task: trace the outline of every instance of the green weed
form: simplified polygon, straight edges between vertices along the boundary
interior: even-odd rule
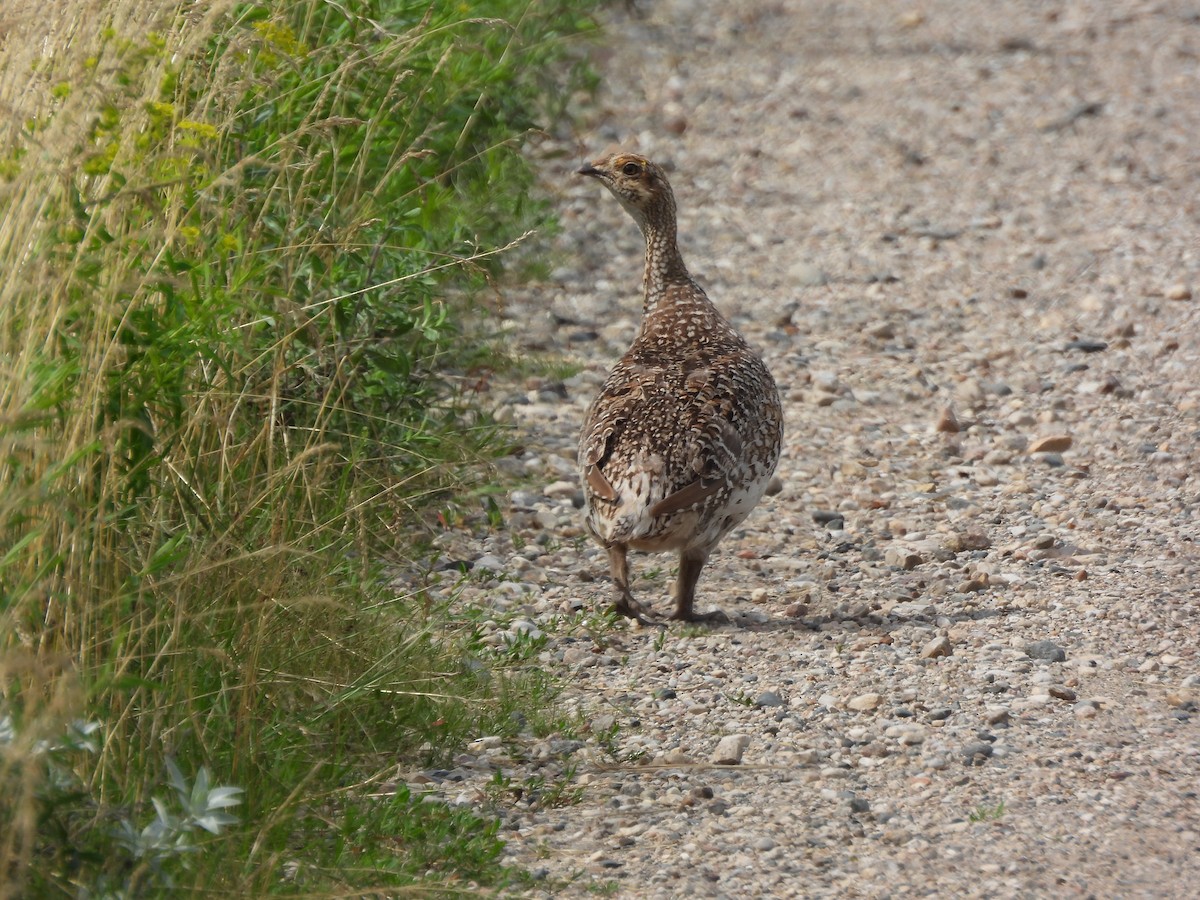
[[[996,821],[1004,816],[1006,809],[1004,801],[1001,801],[994,805],[980,804],[976,809],[969,813],[968,820],[974,823]]]
[[[516,801],[524,802],[532,808],[548,809],[575,805],[583,799],[584,789],[573,784],[577,771],[576,765],[567,765],[560,774],[550,779],[542,775],[529,775],[520,782],[516,782],[498,770],[494,774],[488,789],[493,801],[500,804]]]

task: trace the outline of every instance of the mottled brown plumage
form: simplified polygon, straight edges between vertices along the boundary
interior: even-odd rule
[[[579,455],[589,533],[608,551],[617,596],[614,609],[647,624],[653,613],[634,598],[629,588],[628,550],[680,552],[674,619],[728,621],[720,610],[703,615],[694,612],[695,586],[706,560],[722,537],[745,518],[762,496],[779,458],[782,416],[777,388],[764,363],[691,278],[676,245],[676,201],[661,167],[636,154],[619,153],[597,160],[579,172],[598,179],[613,193],[642,229],[646,245],[642,324],[631,347],[614,368],[590,408],[582,431]]]

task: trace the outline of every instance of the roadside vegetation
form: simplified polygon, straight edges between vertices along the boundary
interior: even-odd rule
[[[553,687],[536,671],[478,656],[469,622],[459,628],[421,593],[397,594],[388,568],[420,556],[424,543],[458,508],[484,510],[484,466],[506,443],[471,389],[504,358],[489,345],[478,304],[500,273],[506,249],[549,223],[519,141],[587,79],[570,40],[589,29],[587,1],[487,0],[461,4],[382,0],[193,3],[189,0],[17,0],[0,10],[0,896],[134,897],[211,891],[233,896],[352,893],[415,884],[428,889],[506,884],[496,823],[459,809],[421,802],[393,783],[398,767],[437,763],[475,736],[551,727]]]

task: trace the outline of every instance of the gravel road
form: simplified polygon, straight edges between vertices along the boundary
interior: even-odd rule
[[[540,664],[567,682],[567,703],[591,723],[585,741],[533,737],[515,746],[484,736],[433,782],[452,803],[487,804],[493,771],[534,788],[503,810],[510,858],[539,876],[529,896],[726,897],[1195,897],[1200,889],[1200,587],[1200,551],[1200,7],[1171,2],[787,1],[645,0],[612,10],[596,62],[604,78],[598,99],[580,103],[578,124],[535,147],[562,220],[549,279],[505,296],[516,339],[529,351],[567,352],[584,370],[562,383],[541,377],[496,393],[527,443],[511,467],[535,475],[537,487],[508,497],[508,531],[454,547],[475,569],[458,600],[495,609],[489,640],[499,644],[546,635]],[[634,149],[668,165],[680,208],[681,247],[693,274],[768,360],[786,404],[782,488],[721,544],[701,582],[697,608],[723,607],[732,627],[595,630],[592,612],[610,600],[605,556],[583,537],[573,452],[586,405],[637,327],[641,237],[613,199],[572,170],[613,145]],[[635,556],[637,596],[667,610],[673,558]]]

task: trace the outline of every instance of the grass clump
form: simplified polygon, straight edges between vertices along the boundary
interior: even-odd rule
[[[544,705],[550,689],[543,677],[477,664],[469,630],[447,631],[445,612],[387,588],[383,564],[417,545],[431,500],[470,491],[469,466],[503,449],[503,437],[471,400],[471,373],[496,361],[472,334],[473,296],[499,274],[500,251],[547,222],[518,142],[576,83],[548,90],[548,76],[575,78],[564,38],[587,28],[581,4],[560,0],[501,0],[461,5],[392,0],[266,3],[66,0],[53,4],[17,0],[0,17],[0,528],[0,895],[129,896],[202,888],[240,895],[504,878],[494,826],[380,786],[397,765],[449,754],[467,735],[515,731],[514,709]]]

